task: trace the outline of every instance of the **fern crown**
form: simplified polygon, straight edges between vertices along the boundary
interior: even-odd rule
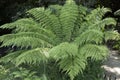
[[[104,7],[95,9],[89,12],[87,8],[81,5],[76,5],[76,3],[72,0],[67,0],[65,4],[63,6],[57,5],[52,5],[45,9],[46,8],[40,7],[31,9],[25,13],[29,14],[29,18],[26,18],[20,19],[14,22],[2,25],[0,28],[7,29],[12,29],[12,33],[1,36],[0,37],[0,42],[2,42],[1,48],[2,47],[8,47],[8,46],[12,48],[12,51],[16,46],[20,50],[8,52],[10,53],[0,59],[1,62],[10,62],[19,67],[22,64],[26,64],[30,65],[34,64],[49,63],[51,59],[53,59],[55,64],[57,63],[57,64],[62,72],[65,72],[70,78],[72,80],[80,73],[84,72],[83,71],[86,67],[87,63],[87,59],[90,58],[93,60],[101,60],[105,59],[108,54],[108,50],[106,46],[103,45],[104,41],[104,40],[115,39],[115,38],[109,36],[112,34],[116,34],[112,31],[114,30],[106,31],[105,26],[108,25],[116,25],[116,21],[112,18],[103,18],[104,14],[111,11],[110,9]]]

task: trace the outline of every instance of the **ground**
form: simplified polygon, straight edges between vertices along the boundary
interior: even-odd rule
[[[112,50],[110,50],[110,55],[103,66],[102,66],[105,70],[105,76],[103,76],[107,79],[105,80],[120,80],[120,53],[119,55],[118,51]]]

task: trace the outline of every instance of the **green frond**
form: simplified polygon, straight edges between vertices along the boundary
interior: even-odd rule
[[[49,29],[50,30],[54,32],[52,33],[55,33],[59,39],[60,36],[61,38],[61,27],[58,17],[52,14],[52,11],[49,9],[45,9],[47,10],[39,8],[35,8],[28,11],[28,13],[32,15],[35,19],[35,20],[39,21],[42,27],[45,28]]]
[[[102,32],[98,30],[90,29],[91,30],[87,30],[84,32],[79,36],[75,39],[75,43],[76,43],[80,46],[87,43],[99,44],[103,42],[104,36],[103,32]]]
[[[44,13],[45,9],[46,8],[40,7],[36,8],[34,8],[27,11],[26,13],[28,13],[28,15],[32,16],[34,19],[39,20],[40,18],[39,19],[40,15],[38,14],[43,13]],[[43,17],[45,16],[44,14]],[[41,18],[42,18],[42,17],[41,16]]]
[[[2,29],[12,29],[16,27],[11,23],[7,23],[1,26],[0,27]]]
[[[80,29],[79,30],[79,34],[83,34],[82,33],[89,29],[95,29],[100,31],[104,31],[105,29],[106,24],[107,26],[110,25],[114,25],[115,26],[116,24],[116,20],[113,18],[104,18],[106,19],[99,20],[94,23],[89,22],[91,21],[85,22],[84,21],[81,25]]]
[[[83,6],[84,5],[80,5],[78,6],[79,8],[79,16],[80,14],[82,18],[83,16],[81,15],[87,15],[87,12],[88,8]]]
[[[115,12],[114,11],[114,15],[120,15],[120,9]]]
[[[25,48],[32,47],[32,48],[39,47],[51,47],[54,45],[51,43],[54,43],[52,39],[44,35],[32,32],[20,32],[22,33],[12,34],[8,34],[0,37],[0,41],[3,42],[2,46],[11,46],[15,47],[13,46],[24,47],[24,48],[27,47]]]
[[[73,0],[72,1],[71,3],[71,0],[69,4],[69,1],[69,0],[68,1],[67,3],[66,1],[66,3],[62,8],[60,14],[59,18],[60,16],[60,21],[62,25],[62,29],[64,38],[63,41],[70,41],[70,40],[72,33],[72,32],[74,28],[74,23],[76,22],[78,14],[78,7],[75,3],[74,1],[73,3]]]
[[[83,71],[86,67],[86,58],[85,60],[84,56],[70,56],[66,58],[65,58],[60,61],[59,61],[58,65],[59,64],[61,70],[62,68],[62,71],[67,73],[69,76],[71,80],[73,80],[79,73],[83,73]]]
[[[19,56],[23,51],[24,53],[24,50],[19,50],[21,51],[12,52],[1,58],[0,57],[0,62],[9,63],[10,62],[14,62],[15,58]]]
[[[66,0],[66,4],[70,4],[75,3],[74,0]]]
[[[17,57],[15,58],[15,62],[18,67],[19,65],[24,63],[31,64],[38,64],[42,62],[40,61],[45,61],[46,62],[49,57],[49,56],[48,52],[49,48],[37,48],[23,52]]]
[[[45,28],[47,28],[51,27],[52,24],[50,18],[49,17],[52,11],[51,10],[47,10],[47,11],[43,8],[42,8],[38,7],[40,8],[35,8],[31,9],[28,11],[26,12],[29,14],[33,17],[34,20],[35,18],[35,21],[40,22],[41,26]]]
[[[102,20],[104,21],[103,22],[107,25],[114,25],[115,26],[117,22],[116,21],[114,18],[106,18]]]
[[[104,30],[105,25],[116,25],[116,23],[115,19],[111,18],[107,18],[103,19],[104,14],[111,11],[110,9],[102,7],[103,8],[99,8],[92,10],[90,14],[89,14],[83,19],[85,19],[84,23],[83,21],[79,30],[79,34],[81,34],[81,33],[86,31],[86,30],[90,28],[93,29],[100,30]]]
[[[81,5],[79,5],[78,8],[79,15],[78,15],[77,19],[79,26],[80,27],[83,22],[85,17],[87,14],[87,8]]]
[[[87,30],[88,30],[89,26],[90,24],[91,26],[91,24],[87,22],[83,22],[80,26],[80,29],[78,31],[79,36],[81,34]]]
[[[73,80],[76,75],[78,75],[79,72],[83,72],[84,68],[85,70],[86,61],[84,57],[82,56],[77,56],[78,54],[78,46],[72,43],[69,43],[66,42],[62,43],[59,45],[51,49],[49,55],[50,53],[50,56],[56,60],[57,62],[58,60],[58,65],[60,66],[60,70],[61,68],[64,73],[64,71],[70,76],[71,80]]]
[[[53,37],[51,38],[55,37],[54,38],[57,36],[51,31],[43,28],[42,29],[40,25],[31,19],[29,18],[24,18],[26,19],[21,19],[16,21],[12,23],[7,24],[0,26],[0,28],[7,29],[13,29],[13,33],[27,32],[35,32],[36,34],[36,32],[40,34],[47,35],[49,37]]]
[[[57,35],[55,34],[50,30],[42,28],[32,28],[26,31],[23,32],[32,32],[42,34],[50,38],[54,38],[53,39],[57,37]],[[22,31],[21,30],[21,32],[22,32]]]
[[[94,24],[89,25],[89,28],[93,29],[104,30],[105,30],[105,26],[108,25],[114,25],[115,27],[116,23],[116,20],[113,18],[105,18],[105,19],[98,21]]]
[[[104,7],[101,8],[97,7],[99,8],[92,10],[90,14],[86,16],[86,18],[85,19],[90,22],[92,23],[96,23],[94,22],[101,20],[103,17],[107,12],[111,12],[112,11],[108,8],[104,8]]]
[[[103,45],[99,46],[101,45],[87,44],[85,45],[82,47],[81,47],[79,51],[80,55],[82,55],[86,57],[87,58],[91,57],[90,58],[92,59],[97,60],[104,60],[108,55],[109,51],[107,47],[105,46],[101,46]]]
[[[81,25],[84,21],[84,18],[87,14],[87,8],[81,5],[77,7],[79,8],[78,9],[79,15],[77,16],[77,20],[76,20],[73,32],[72,38],[75,37],[77,37],[79,34],[80,33],[79,30],[81,30]]]
[[[79,26],[80,28],[81,24],[82,23],[83,23],[84,18],[87,14],[87,8],[81,5],[79,6],[78,7],[78,13],[79,13],[77,17],[77,19],[75,25]]]
[[[60,10],[62,9],[62,6],[58,5],[51,5],[47,8],[51,8],[50,9],[54,15],[55,14],[57,16],[61,15],[60,14]]]
[[[105,36],[105,41],[112,40],[119,40],[120,38],[120,34],[116,31],[112,31],[114,30],[110,31],[106,31],[104,32]]]
[[[14,22],[5,24],[1,26],[0,27],[1,28],[6,29],[10,29],[19,28],[19,27],[23,29],[27,28],[28,26],[29,28],[35,26],[37,24],[34,20],[33,22],[33,19],[29,18],[22,18],[24,19],[20,19]]]
[[[52,31],[54,32],[52,33],[55,33],[59,39],[60,37],[61,39],[61,32],[62,34],[61,30],[62,32],[61,25],[59,19],[56,15],[52,14],[48,14],[48,17],[50,21],[50,25],[49,23],[50,27],[46,28],[49,29]],[[48,8],[48,9],[45,10],[46,12],[47,13],[52,11]]]
[[[49,28],[52,32],[53,30],[53,32],[56,36],[58,39],[59,44],[60,43],[63,37],[62,36],[62,28],[58,17],[54,15],[51,14],[49,17],[51,21],[51,27]]]
[[[66,42],[62,43],[61,44],[57,46],[52,48],[50,51],[50,56],[55,59],[57,60],[62,59],[66,58],[64,57],[75,56],[78,52],[77,53],[78,49],[77,51],[78,48],[79,47],[74,44]]]

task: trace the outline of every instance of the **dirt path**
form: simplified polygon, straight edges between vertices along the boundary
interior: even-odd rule
[[[102,67],[104,68],[106,72],[105,73],[107,77],[106,80],[120,80],[120,55],[118,55],[118,52],[113,50],[113,51],[110,52],[110,55],[108,59]]]

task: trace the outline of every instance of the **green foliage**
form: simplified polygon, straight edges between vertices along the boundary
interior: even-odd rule
[[[40,48],[37,48],[30,50],[23,53],[20,54],[22,55],[20,55],[15,59],[16,65],[23,64],[21,63],[35,64],[37,63],[38,64],[42,62],[43,61],[45,61],[46,63],[48,56],[49,58],[48,50],[50,49]],[[34,53],[34,54],[33,55],[33,53]],[[31,57],[32,56],[34,57]]]
[[[120,15],[120,9],[115,12],[114,11],[114,15]]]
[[[103,41],[104,36],[103,32],[96,30],[92,29],[90,30],[86,30],[85,32],[81,33],[81,35],[76,38],[75,41],[79,46],[83,46],[81,45],[88,43],[92,43],[101,44]]]
[[[42,80],[37,76],[35,76],[36,72],[32,72],[23,68],[19,68],[19,70],[17,71],[15,71],[11,74],[13,75],[15,80],[19,79],[22,80],[34,80],[32,79],[37,80]]]
[[[50,56],[54,58],[58,63],[58,65],[61,67],[59,68],[64,70],[62,71],[66,71],[66,74],[67,72],[70,77],[71,79],[72,80],[74,79],[74,75],[75,76],[80,72],[85,69],[86,61],[82,55],[80,56],[78,52],[78,46],[74,44],[72,44],[65,42],[66,43],[61,43],[61,44],[55,47],[50,50]]]
[[[87,79],[92,80],[104,80],[103,76],[102,78],[103,74],[103,68],[102,70],[100,66],[103,64],[101,61],[95,61],[88,59],[88,64],[86,65],[86,69],[84,70],[83,75],[79,74],[78,78],[77,76],[75,80],[89,80]],[[84,75],[85,75],[85,76],[84,77]]]
[[[105,41],[110,40],[119,40],[120,38],[120,34],[116,31],[106,31],[105,34]]]
[[[120,14],[120,9],[118,9],[118,10],[114,12],[114,16],[116,16],[117,24],[115,28],[116,28],[119,33],[118,32],[118,35],[115,31],[114,34],[111,32],[113,34],[112,38],[113,37],[116,39],[113,41],[112,48],[117,50],[120,51],[120,33],[119,35],[120,31],[119,27],[120,28],[119,26],[120,26],[119,23],[120,25],[120,16],[119,18]],[[118,36],[114,36],[116,33],[117,35]]]
[[[81,48],[79,52],[84,56],[87,58],[90,57],[92,59],[97,60],[101,60],[105,58],[108,54],[106,53],[109,53],[107,47],[101,45],[97,46],[99,45],[89,44],[85,44],[87,45],[83,45],[85,46]]]
[[[1,48],[2,47],[11,47],[12,51],[5,56],[0,59],[0,62],[12,64],[19,69],[21,67],[23,68],[27,66],[29,67],[32,66],[36,66],[31,68],[27,68],[28,70],[24,72],[24,70],[16,72],[13,71],[14,75],[20,77],[20,78],[24,77],[21,72],[25,73],[28,77],[32,77],[34,74],[35,76],[34,72],[29,74],[31,70],[35,71],[41,77],[42,75],[42,80],[53,80],[57,78],[55,78],[50,76],[52,72],[55,68],[57,76],[53,75],[51,75],[56,77],[59,76],[61,80],[75,80],[79,75],[83,75],[86,69],[89,64],[88,59],[95,61],[100,61],[105,60],[109,52],[107,48],[104,44],[104,40],[108,40],[111,35],[106,35],[106,31],[105,26],[111,25],[115,25],[116,21],[112,18],[103,18],[104,14],[111,11],[107,8],[98,8],[93,10],[89,13],[88,11],[87,13],[87,8],[80,5],[79,6],[72,0],[67,0],[65,4],[63,6],[53,5],[48,7],[47,9],[42,7],[34,8],[26,12],[29,17],[30,18],[26,18],[20,19],[12,23],[9,23],[1,26],[1,28],[6,29],[11,29],[13,30],[11,34],[7,34],[2,36],[0,36],[0,42],[2,42]],[[52,68],[51,73],[48,73],[48,69],[50,68],[50,64],[52,64]],[[18,50],[17,51],[12,50],[17,46]],[[38,67],[39,67],[38,70],[32,70]],[[113,32],[113,29],[109,31]],[[30,80],[32,79],[26,78]]]
[[[1,65],[0,66],[0,79],[5,79],[6,77],[6,75],[9,70],[7,69],[5,69],[5,67]]]
[[[76,3],[71,0],[67,0],[65,6],[64,4],[64,8],[63,6],[60,12],[60,16],[59,16],[61,24],[62,24],[62,28],[63,32],[62,32],[64,37],[63,41],[70,41],[73,29],[74,29],[74,24],[77,18],[78,12],[78,6],[74,4]]]

